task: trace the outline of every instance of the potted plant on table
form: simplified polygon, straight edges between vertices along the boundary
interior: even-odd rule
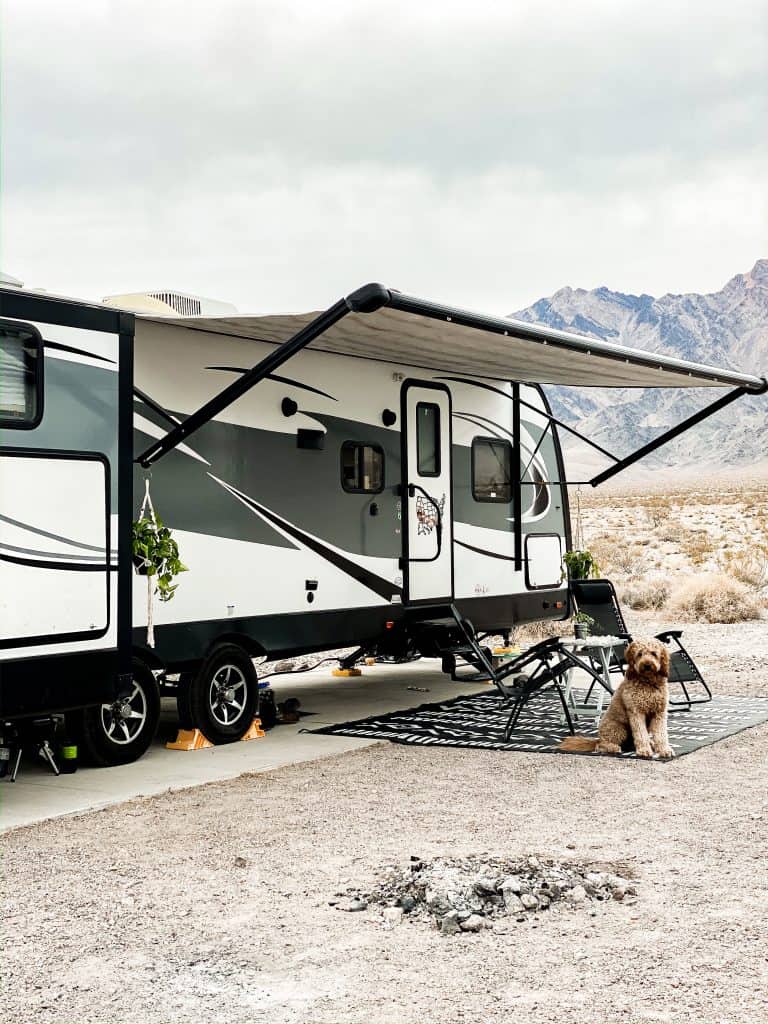
[[[577,639],[583,640],[587,638],[590,632],[591,627],[595,624],[595,619],[584,612],[577,612],[574,616],[574,634]]]

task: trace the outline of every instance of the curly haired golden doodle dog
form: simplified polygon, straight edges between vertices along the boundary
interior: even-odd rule
[[[637,639],[628,645],[625,654],[627,669],[623,680],[613,695],[609,708],[600,721],[597,740],[577,735],[566,737],[560,745],[561,751],[584,752],[593,751],[605,754],[620,754],[631,738],[637,757],[650,758],[655,754],[662,759],[675,756],[668,739],[667,726],[669,656],[666,646],[657,639]]]

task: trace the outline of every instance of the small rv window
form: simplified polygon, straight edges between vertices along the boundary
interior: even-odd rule
[[[417,467],[419,475],[435,477],[440,475],[440,410],[438,404],[419,402],[416,407],[416,432],[417,454]]]
[[[472,479],[473,497],[478,501],[488,502],[509,503],[512,498],[511,476],[512,450],[510,442],[501,439],[475,438],[472,443]]]
[[[42,359],[42,342],[38,333],[30,327],[12,325],[0,324],[0,427],[31,428],[39,423],[42,410],[41,381]]]
[[[384,452],[378,445],[368,445],[347,441],[341,447],[341,472],[342,486],[345,491],[353,493],[378,493],[383,489],[384,479]]]

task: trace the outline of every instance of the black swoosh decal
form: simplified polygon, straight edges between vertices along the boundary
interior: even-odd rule
[[[111,568],[104,563],[96,564],[90,563],[51,561],[31,559],[25,559],[4,554],[0,551],[0,561],[26,566],[39,568],[65,570],[67,571],[104,572]]]
[[[39,556],[50,558],[67,557],[68,553],[62,552],[63,553],[20,547],[0,540],[0,548],[20,554]],[[98,562],[103,556],[103,552],[101,556],[89,555],[84,555],[80,556],[80,561],[84,563],[91,562]]]
[[[73,541],[66,537],[37,528],[2,514],[0,514],[0,520],[46,538],[64,542],[70,546],[82,549],[104,553],[104,546],[97,546]]]
[[[92,359],[116,365],[116,361],[100,355],[81,349],[60,343],[44,340],[44,348],[48,348],[66,352],[85,356]]]
[[[451,414],[457,418],[470,423],[475,426],[487,432],[495,433],[495,436],[500,440],[505,440],[502,435],[474,416],[462,413],[455,412]]]
[[[135,397],[152,410],[168,424],[174,428],[178,426],[180,421],[172,417],[162,406],[143,391],[134,386],[133,391]]]
[[[467,549],[479,554],[498,559],[508,561],[515,561],[514,556],[508,556],[495,552],[482,549],[458,540],[454,537],[454,543]]]
[[[391,600],[392,596],[402,593],[402,588],[369,571],[327,547],[313,537],[307,534],[253,500],[235,488],[230,488],[245,502],[261,515],[272,522],[302,544],[328,561],[354,579],[386,600]]]
[[[339,401],[335,397],[319,389],[301,382],[275,374],[269,374],[266,379],[291,385],[334,401]],[[208,366],[204,369],[219,371],[237,372],[242,374],[250,372],[248,368],[229,366]]]

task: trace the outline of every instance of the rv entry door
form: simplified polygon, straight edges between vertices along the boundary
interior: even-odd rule
[[[450,393],[443,386],[405,382],[403,394],[404,459],[403,464],[403,502],[406,520],[404,537],[405,593],[407,602],[451,600],[453,594],[452,533],[451,408]]]

